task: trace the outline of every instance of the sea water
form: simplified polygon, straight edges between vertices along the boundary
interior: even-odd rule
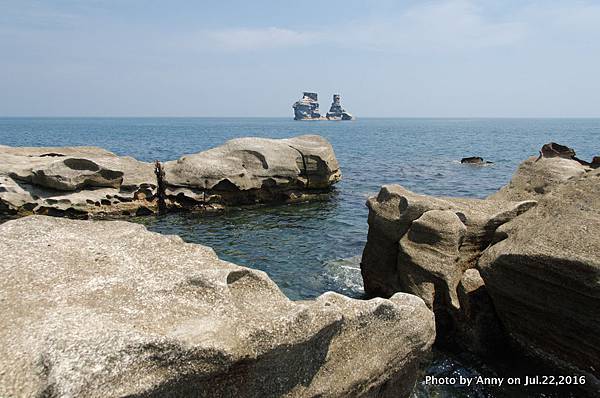
[[[232,138],[249,136],[283,138],[304,134],[318,134],[331,141],[344,178],[336,186],[330,200],[322,202],[232,210],[217,216],[201,216],[197,214],[172,214],[161,217],[148,216],[135,219],[151,230],[166,234],[177,234],[187,241],[212,246],[222,259],[265,271],[291,299],[311,299],[328,290],[359,298],[364,295],[358,262],[368,234],[366,198],[377,193],[381,185],[395,183],[422,194],[483,198],[507,183],[518,164],[529,156],[536,155],[543,144],[552,141],[574,148],[580,158],[589,160],[600,153],[600,119],[362,119],[346,122],[337,121],[300,122],[284,118],[0,118],[0,145],[23,146],[59,146],[92,145],[103,147],[119,155],[128,155],[144,161],[169,160],[217,146]],[[428,371],[429,375],[470,374],[483,371],[481,367],[438,353]],[[499,393],[482,386],[469,388],[441,387],[421,384],[416,393],[419,397],[438,396],[492,396]],[[468,156],[480,156],[494,164],[486,166],[461,165],[460,158]]]

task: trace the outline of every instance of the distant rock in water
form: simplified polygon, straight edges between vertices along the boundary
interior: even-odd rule
[[[485,160],[481,157],[466,157],[461,159],[461,164],[473,164],[478,165],[489,164],[493,164],[493,162],[487,161],[483,161]]]
[[[318,97],[317,93],[309,92],[304,92],[302,98],[294,103],[292,107],[294,110],[294,120],[352,120],[355,118],[342,107],[340,101],[341,97],[338,93],[333,95],[333,101],[329,111],[324,118],[320,113],[319,108]]]
[[[294,120],[315,120],[322,119],[319,109],[318,98],[318,94],[311,92],[304,92],[302,98],[293,104],[294,114]]]
[[[333,101],[329,111],[326,115],[327,120],[352,120],[355,118],[351,114],[346,111],[341,105],[341,98],[340,94],[333,94]]]

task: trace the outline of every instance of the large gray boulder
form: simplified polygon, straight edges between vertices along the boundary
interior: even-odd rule
[[[492,298],[498,314],[510,335],[529,351],[562,365],[567,364],[576,368],[576,372],[587,372],[597,383],[600,378],[600,321],[599,317],[600,305],[600,170],[596,169],[556,186],[540,198],[536,208],[500,227],[496,234],[498,242],[485,251],[479,261],[479,267],[486,286]]]
[[[16,148],[0,146],[0,217],[34,214],[42,214],[85,218],[102,215],[135,215],[153,213],[159,210],[159,198],[163,199],[167,210],[187,209],[200,210],[217,210],[229,205],[294,202],[326,197],[330,187],[341,179],[340,169],[331,145],[323,138],[314,135],[283,139],[243,138],[233,140],[219,147],[163,164],[164,178],[159,185],[154,165],[127,157],[118,156],[101,148],[89,147]]]
[[[210,248],[184,242],[178,237],[150,233],[141,225],[118,221],[88,221],[32,216],[0,224],[0,252],[4,254],[0,266],[0,396],[43,397],[280,397],[408,397],[416,380],[419,363],[430,348],[435,335],[433,315],[420,298],[406,294],[396,294],[390,299],[355,300],[329,292],[313,301],[291,302],[265,274],[220,260]]]
[[[222,204],[249,204],[265,202],[302,200],[317,195],[339,181],[341,177],[339,165],[330,144],[320,136],[307,135],[289,139],[245,138],[234,139],[219,147],[196,154],[184,156],[178,160],[165,163],[165,181],[167,185],[166,195],[174,205]]]
[[[460,286],[464,294],[459,295],[459,286],[464,279],[465,271],[474,268],[481,253],[494,239],[495,229],[536,205],[534,201],[498,201],[460,198],[438,198],[414,193],[398,185],[387,185],[382,187],[378,195],[368,199],[369,215],[369,232],[361,263],[361,268],[366,294],[388,297],[397,292],[406,292],[417,295],[435,312],[439,336],[454,335],[455,339],[473,351],[482,353],[493,348],[493,343],[498,337],[498,325],[494,325],[494,318],[483,314],[494,310],[484,307],[490,303],[480,289],[471,282]],[[476,298],[479,303],[471,303]]]

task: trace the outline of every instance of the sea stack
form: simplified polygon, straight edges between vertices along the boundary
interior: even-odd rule
[[[341,105],[341,98],[340,94],[333,94],[333,101],[329,111],[326,115],[327,120],[353,120],[353,116],[344,109]]]
[[[318,98],[317,93],[309,92],[304,92],[302,98],[294,103],[292,107],[294,110],[294,120],[315,120],[322,119],[319,109]]]

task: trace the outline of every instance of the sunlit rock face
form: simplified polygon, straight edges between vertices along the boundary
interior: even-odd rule
[[[467,350],[484,353],[495,347],[505,349],[509,338],[530,354],[541,358],[560,371],[588,374],[588,385],[600,386],[600,375],[597,363],[600,356],[600,326],[597,315],[600,304],[600,171],[593,163],[576,158],[574,149],[554,143],[543,145],[539,155],[523,161],[508,184],[486,199],[442,198],[416,194],[398,185],[383,186],[377,196],[369,198],[369,233],[361,264],[361,268],[366,292],[371,295],[388,297],[400,291],[418,295],[435,311],[438,341],[449,340]]]
[[[332,147],[324,138],[314,135],[306,135],[287,139],[238,138],[215,148],[161,164],[160,174],[155,165],[124,156],[118,156],[101,148],[91,147],[14,147],[0,146],[0,218],[38,214],[84,218],[96,216],[123,216],[149,214],[159,211],[162,203],[165,210],[218,210],[231,205],[249,205],[267,203],[287,203],[325,198],[331,186],[340,180],[341,172]]]
[[[234,139],[219,147],[196,154],[184,156],[178,160],[165,163],[166,198],[174,207],[249,204],[308,200],[327,193],[328,189],[341,179],[340,169],[332,147],[327,140],[319,136],[306,135],[287,139],[245,138]]]
[[[330,120],[353,120],[353,116],[348,112],[341,106],[341,98],[340,94],[333,94],[333,101],[330,108],[329,112],[326,114],[326,118]]]
[[[152,212],[155,207],[157,188],[153,165],[127,156],[118,156],[104,149],[96,147],[16,147],[0,146],[0,218],[36,214],[41,214],[82,218],[97,214],[130,215]]]
[[[302,98],[294,103],[292,107],[294,110],[294,120],[307,120],[320,119],[321,115],[319,109],[318,97],[317,93],[309,92],[304,92]]]
[[[478,263],[484,281],[500,318],[510,335],[526,349],[561,366],[565,365],[577,373],[585,372],[588,376],[588,385],[594,383],[600,389],[600,370],[598,366],[600,355],[600,323],[598,318],[600,300],[600,169],[589,169],[581,174],[572,172],[577,167],[565,167],[565,162],[577,162],[559,157],[545,159],[547,170],[555,173],[549,183],[535,186],[544,186],[546,194],[538,194],[538,204],[535,208],[500,227],[497,233],[497,242],[484,252]],[[531,195],[530,184],[523,184],[522,195]],[[516,194],[517,184],[512,184],[511,193]],[[569,174],[573,175],[562,182],[557,182]],[[517,175],[521,183],[524,170]]]
[[[419,373],[419,368],[435,337],[434,316],[421,299],[401,292],[388,299],[356,300],[334,293],[326,293],[314,300],[294,302],[285,297],[265,273],[220,260],[211,248],[184,242],[181,238],[149,232],[142,225],[121,221],[72,220],[45,216],[30,216],[0,224],[0,313],[0,397],[406,397],[410,395]]]
[[[502,341],[500,327],[476,267],[481,252],[493,242],[496,228],[535,206],[535,201],[500,201],[444,197],[440,198],[417,194],[397,185],[387,185],[382,187],[378,195],[368,199],[369,215],[369,232],[361,263],[361,268],[365,290],[369,295],[387,297],[399,292],[406,292],[420,296],[435,313],[439,339],[459,344],[466,349],[482,354],[492,353]]]

